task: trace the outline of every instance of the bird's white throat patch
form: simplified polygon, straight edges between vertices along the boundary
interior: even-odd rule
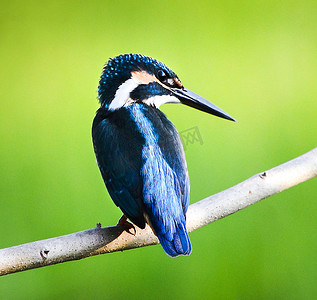
[[[136,71],[131,73],[131,78],[130,78],[121,84],[115,94],[115,96],[109,107],[111,111],[133,104],[135,101],[130,98],[131,92],[141,84],[148,84],[152,82],[157,82],[165,88],[167,87],[161,83],[155,76],[148,73],[144,71]],[[158,108],[163,104],[168,103],[181,103],[176,97],[168,95],[157,95],[143,100],[143,103]]]
[[[143,99],[143,103],[144,103],[150,106],[154,106],[154,107],[158,108],[162,105],[166,103],[180,103],[180,102],[175,96],[167,95],[158,95],[151,97],[144,100]]]

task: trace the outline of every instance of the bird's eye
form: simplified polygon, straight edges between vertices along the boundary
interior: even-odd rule
[[[180,81],[177,76],[173,77],[170,76],[167,72],[162,69],[159,69],[156,76],[159,80],[161,82],[165,85],[171,88],[181,88],[183,87]]]
[[[157,78],[162,82],[166,81],[168,77],[168,76],[164,70],[160,69],[161,70],[158,70],[157,74]]]

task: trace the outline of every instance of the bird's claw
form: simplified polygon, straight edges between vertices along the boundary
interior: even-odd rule
[[[136,229],[134,225],[128,221],[127,222],[127,218],[124,214],[119,220],[117,224],[117,226],[123,226],[127,229],[124,229],[129,233],[133,235],[136,235]],[[130,230],[133,229],[133,231]]]

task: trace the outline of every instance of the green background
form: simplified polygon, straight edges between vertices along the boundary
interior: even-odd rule
[[[316,147],[317,107],[317,1],[49,1],[2,1],[0,16],[0,94],[0,139],[0,248],[61,235],[94,227],[98,221],[104,226],[114,225],[121,215],[107,194],[96,164],[91,141],[91,123],[97,108],[96,91],[103,65],[109,57],[131,52],[149,55],[165,63],[177,73],[185,86],[216,104],[236,118],[238,123],[229,122],[181,105],[165,105],[162,109],[181,132],[197,125],[204,143],[188,145],[186,153],[191,181],[191,203],[227,188],[257,173],[280,164]],[[317,297],[317,255],[316,180],[311,180],[190,234],[193,250],[191,256],[171,259],[157,246],[100,256],[0,277],[0,299],[287,299],[311,299]]]

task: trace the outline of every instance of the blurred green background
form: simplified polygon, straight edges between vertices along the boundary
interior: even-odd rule
[[[41,1],[2,1],[0,16],[1,103],[0,152],[0,248],[61,235],[94,227],[98,221],[107,226],[115,224],[121,215],[107,194],[96,164],[91,141],[91,122],[98,107],[96,90],[103,65],[109,57],[131,52],[146,54],[164,62],[178,74],[185,86],[210,100],[238,119],[239,123],[228,122],[184,106],[170,104],[161,108],[181,131],[198,126],[204,144],[195,143],[187,147],[186,153],[191,180],[191,203],[227,188],[257,173],[280,164],[316,147],[317,107],[317,1]],[[157,246],[100,256],[0,277],[0,299],[7,299],[304,299],[317,298],[316,272],[317,256],[316,180],[311,180],[190,234],[193,250],[191,256],[171,259]]]

